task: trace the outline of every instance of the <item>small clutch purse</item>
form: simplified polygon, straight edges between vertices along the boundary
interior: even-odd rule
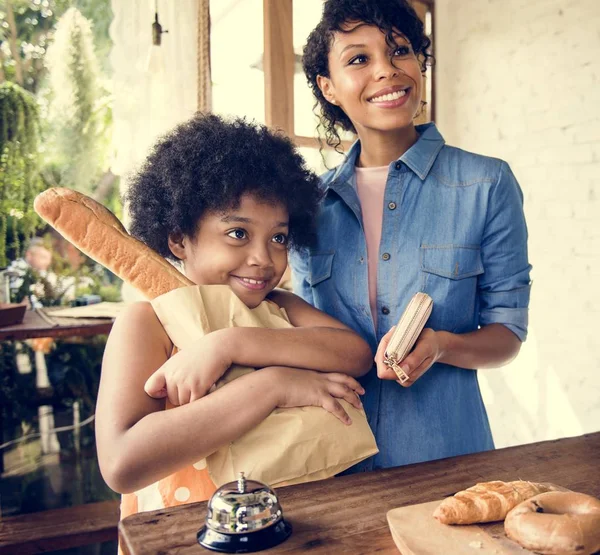
[[[431,297],[424,293],[418,292],[413,296],[401,317],[386,349],[384,356],[384,360],[385,364],[394,370],[402,384],[409,380],[409,376],[404,372],[400,366],[400,362],[407,356],[413,347],[419,335],[423,329],[432,311],[433,303]]]

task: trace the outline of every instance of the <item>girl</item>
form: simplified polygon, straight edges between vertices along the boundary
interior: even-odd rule
[[[355,332],[290,293],[274,291],[286,268],[288,248],[309,245],[319,194],[317,177],[305,169],[303,162],[287,139],[239,119],[228,124],[215,115],[199,116],[180,126],[160,141],[132,183],[128,197],[132,233],[164,257],[182,262],[187,277],[197,284],[226,284],[251,309],[269,298],[285,309],[295,329],[232,328],[216,331],[170,358],[174,347],[149,303],[136,303],[116,320],[106,347],[97,406],[97,442],[99,462],[106,483],[117,492],[128,493],[144,490],[146,494],[123,496],[122,517],[140,510],[205,499],[216,489],[209,480],[199,487],[196,462],[246,433],[278,407],[321,406],[349,425],[349,418],[337,399],[344,399],[359,409],[363,389],[353,377],[363,375],[371,365],[372,350]],[[209,395],[204,395],[231,364],[263,368],[232,381]],[[171,487],[174,481],[159,482],[176,472],[183,476],[189,469],[194,488]],[[165,411],[166,396],[175,408]],[[144,499],[143,509],[137,500]]]
[[[342,165],[321,176],[325,195],[318,223],[318,242],[308,250],[291,255],[295,291],[308,302],[352,327],[376,349],[376,368],[361,380],[366,390],[363,404],[381,452],[354,468],[360,470],[408,464],[494,448],[475,369],[502,366],[515,357],[526,336],[530,286],[526,228],[519,185],[505,162],[448,147],[433,123],[417,126],[413,122],[420,109],[423,81],[430,43],[416,14],[405,0],[326,0],[321,21],[308,38],[304,51],[304,70],[322,113],[321,120],[329,145],[340,145],[339,128],[359,135]],[[434,299],[433,313],[414,350],[401,364],[411,380],[399,388],[395,374],[382,360],[392,330],[414,292],[423,290]]]

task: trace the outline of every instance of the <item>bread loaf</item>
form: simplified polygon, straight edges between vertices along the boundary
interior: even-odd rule
[[[438,521],[444,524],[468,524],[497,521],[503,520],[509,511],[520,503],[534,496],[545,492],[562,490],[564,489],[549,483],[536,483],[525,481],[504,482],[500,481],[490,481],[492,482],[479,483],[444,500],[436,509],[433,515]]]
[[[590,555],[600,550],[600,501],[594,497],[576,492],[547,492],[530,498],[512,509],[506,517],[504,528],[507,536],[529,550],[539,553],[554,555]]]
[[[38,195],[34,202],[34,208],[37,214],[86,255],[107,268],[134,287],[150,300],[176,288],[194,284],[166,260],[143,243],[131,236],[111,211],[87,196],[67,188],[51,188]]]

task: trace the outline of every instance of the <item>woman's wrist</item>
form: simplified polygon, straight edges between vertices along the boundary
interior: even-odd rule
[[[438,343],[441,354],[437,361],[450,365],[466,369],[497,368],[511,361],[519,351],[520,343],[517,337],[502,324],[490,324],[474,331],[461,334],[456,334],[448,332],[435,332],[438,336]]]
[[[449,360],[451,359],[454,348],[456,338],[456,334],[442,330],[435,333],[438,337],[438,357],[437,362],[449,364]]]

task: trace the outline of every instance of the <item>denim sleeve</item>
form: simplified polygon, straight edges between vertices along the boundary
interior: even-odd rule
[[[309,275],[308,256],[309,256],[307,250],[292,250],[289,254],[289,261],[292,271],[292,284],[294,293],[302,298],[314,307],[314,300],[312,290],[308,280]]]
[[[503,324],[517,335],[521,341],[525,341],[527,335],[529,298],[531,285],[530,278],[531,266],[528,261],[527,246],[528,234],[523,209],[523,195],[519,185],[508,165],[502,161],[498,180],[490,193],[486,221],[481,248],[484,272],[480,277],[478,286],[479,300],[479,325],[483,326],[495,323]]]

